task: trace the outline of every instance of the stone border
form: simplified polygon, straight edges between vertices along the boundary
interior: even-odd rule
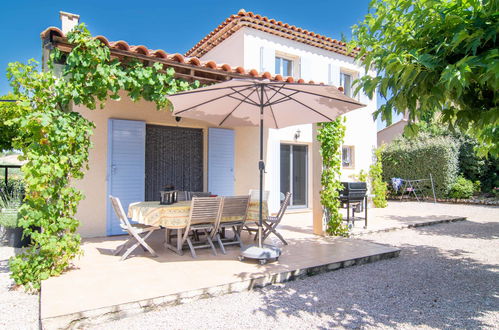
[[[374,233],[387,232],[404,229],[435,225],[438,224],[455,222],[460,221],[465,221],[468,219],[465,217],[457,217],[453,218],[438,220],[432,220],[412,223],[410,224],[406,224],[385,228],[375,229],[371,230],[367,230],[360,232],[354,233],[350,233],[350,237],[356,237]]]
[[[97,325],[107,321],[116,320],[146,312],[162,309],[168,307],[208,298],[255,289],[278,283],[282,283],[352,266],[359,265],[396,257],[400,254],[400,249],[393,247],[391,251],[332,263],[308,267],[308,268],[285,271],[279,273],[264,275],[254,278],[203,289],[193,290],[165,296],[106,307],[75,313],[43,319],[41,321],[42,329],[78,329],[93,325]]]

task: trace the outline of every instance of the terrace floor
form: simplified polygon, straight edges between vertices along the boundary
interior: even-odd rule
[[[48,329],[72,326],[82,326],[194,300],[228,293],[242,291],[353,265],[398,256],[399,249],[354,238],[331,238],[312,235],[312,218],[310,212],[287,214],[279,228],[290,245],[284,246],[274,239],[271,240],[282,248],[283,253],[278,262],[262,265],[252,261],[238,262],[239,248],[235,246],[227,248],[227,254],[214,256],[209,249],[197,250],[198,259],[192,259],[188,251],[181,257],[163,248],[163,232],[157,232],[151,237],[150,244],[160,255],[154,259],[139,248],[127,261],[119,262],[119,256],[113,256],[111,252],[125,240],[126,236],[85,239],[83,244],[84,256],[75,263],[75,268],[58,277],[47,280],[42,283],[40,316],[43,327]],[[369,228],[382,230],[419,223],[448,221],[463,217],[438,211],[438,204],[396,203],[391,202],[387,209],[369,209]],[[353,230],[361,232],[363,223],[357,222]],[[253,241],[246,234],[243,239],[248,243]]]

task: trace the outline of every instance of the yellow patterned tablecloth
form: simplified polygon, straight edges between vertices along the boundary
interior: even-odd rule
[[[160,203],[156,201],[150,202],[138,202],[130,204],[128,210],[128,217],[137,222],[142,224],[158,226],[173,229],[182,228],[186,227],[189,216],[191,204],[191,201],[182,201],[169,205],[160,205]],[[247,221],[258,221],[259,201],[250,201]],[[263,218],[265,219],[268,215],[268,207],[266,201],[263,204]],[[222,221],[229,221],[235,219],[222,219]]]

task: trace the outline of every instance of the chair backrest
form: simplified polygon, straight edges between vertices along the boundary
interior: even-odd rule
[[[259,201],[260,195],[260,190],[258,189],[251,189],[249,190],[250,200],[256,201]],[[263,191],[263,199],[264,201],[268,201],[270,191]]]
[[[186,201],[190,200],[189,196],[188,191],[178,191],[177,196],[177,201]]]
[[[213,194],[210,192],[189,192],[190,196],[190,200],[191,199],[195,197],[209,197]]]
[[[287,192],[279,210],[276,217],[280,220],[279,221],[281,220],[289,204],[292,194],[293,193]]]
[[[222,222],[225,217],[230,219],[226,221],[242,221],[246,220],[247,213],[250,199],[250,195],[243,195],[239,196],[228,196],[224,197],[222,212],[221,218]]]
[[[129,230],[131,227],[131,225],[125,213],[119,198],[110,195],[109,197],[111,201],[112,206],[116,214],[120,221],[120,227],[125,230]]]
[[[223,204],[223,198],[219,197],[195,197],[192,199],[191,206],[188,227],[193,224],[208,223],[214,223],[216,227],[220,219],[221,212]]]

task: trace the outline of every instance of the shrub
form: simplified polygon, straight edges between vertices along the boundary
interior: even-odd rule
[[[495,187],[499,187],[499,157],[492,157],[492,156],[485,160],[485,168],[484,173],[480,179],[481,183],[481,190],[484,192],[494,192]]]
[[[379,208],[383,208],[387,207],[387,202],[386,198],[387,192],[387,183],[383,180],[382,176],[383,172],[382,159],[382,148],[379,148],[374,151],[376,159],[374,163],[370,166],[369,175],[371,182],[372,192],[374,195],[373,202],[375,207]]]
[[[22,196],[24,195],[25,191],[25,185],[23,180],[22,179],[18,179],[10,178],[10,175],[9,178],[7,185],[6,185],[4,179],[3,181],[3,177],[0,181],[0,192],[4,194],[8,194],[19,193],[21,197]]]
[[[473,182],[461,176],[459,176],[456,180],[454,184],[452,186],[450,190],[449,195],[450,198],[463,199],[470,198],[473,194],[475,190],[475,187]]]
[[[14,228],[18,226],[18,210],[22,202],[23,197],[21,191],[17,189],[7,192],[4,191],[0,192],[0,227]]]
[[[477,152],[480,148],[480,143],[474,138],[460,131],[451,131],[434,122],[430,123],[420,122],[418,125],[419,130],[430,137],[439,137],[444,136],[453,138],[459,148],[458,165],[458,173],[468,180],[475,181],[480,181],[480,191],[487,193],[493,191],[494,187],[499,186],[499,157],[494,155],[487,157],[480,156]],[[409,139],[412,137],[404,135],[405,139]]]
[[[481,190],[478,191],[488,192],[492,190],[495,186],[499,185],[499,158],[492,155],[488,158],[480,157],[476,151],[479,147],[478,142],[474,139],[461,133],[456,136],[456,138],[459,144],[459,172],[463,177],[472,181],[480,181]]]
[[[427,134],[421,133],[416,138],[409,140],[403,138],[395,140],[382,151],[383,167],[383,181],[390,182],[391,178],[397,177],[404,179],[429,179],[431,173],[434,183],[437,197],[446,197],[456,179],[458,171],[458,147],[455,141],[450,137],[431,137]],[[426,185],[423,190],[426,194],[431,196],[431,185]]]

